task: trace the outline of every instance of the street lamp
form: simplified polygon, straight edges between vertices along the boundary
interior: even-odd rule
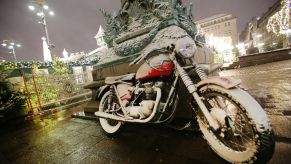
[[[43,0],[36,0],[32,2],[34,2],[34,5],[29,5],[28,8],[36,14],[39,18],[39,22],[37,22],[44,26],[44,30],[45,28],[46,39],[48,46],[49,51],[51,51],[52,48],[54,48],[54,45],[50,42],[48,30],[48,26],[47,22],[46,17],[47,14],[51,16],[54,16],[54,12],[50,10],[49,6],[45,4],[45,1]]]
[[[14,57],[15,62],[17,62],[16,54],[15,51],[15,47],[19,48],[22,46],[18,43],[17,43],[13,40],[3,40],[2,45],[4,47],[8,49],[9,49],[10,52],[8,53],[12,53]]]

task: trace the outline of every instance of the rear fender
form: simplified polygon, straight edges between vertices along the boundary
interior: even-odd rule
[[[241,80],[235,79],[236,78],[226,77],[222,77],[216,76],[214,77],[209,77],[201,81],[197,84],[196,85],[197,88],[199,88],[203,86],[211,84],[220,86],[226,89],[230,89],[240,85],[241,84]]]
[[[97,97],[96,95],[96,100],[101,100],[102,96],[107,92],[105,91],[108,91],[110,87],[110,85],[105,85],[101,87],[97,90],[97,95],[96,93]]]

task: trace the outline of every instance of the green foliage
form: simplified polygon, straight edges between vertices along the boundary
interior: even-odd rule
[[[10,72],[2,71],[0,73],[0,115],[4,115],[5,117],[3,118],[8,119],[18,116],[23,109],[24,108],[25,98],[23,93],[19,91],[16,91],[11,83],[6,78],[9,73]]]
[[[20,63],[10,62],[0,62],[0,71],[3,72],[16,69],[21,68],[21,64]]]
[[[274,45],[272,41],[272,43],[270,42],[266,43],[263,48],[264,48],[265,51],[272,51],[274,50],[283,48],[284,44],[284,40],[286,39],[284,35],[279,35],[277,38],[277,42],[273,42],[277,44]]]
[[[13,72],[20,72],[16,75],[12,77],[21,78],[21,69],[24,68],[25,73],[25,77],[28,91],[26,95],[27,100],[30,100],[35,111],[39,105],[39,98],[42,105],[63,99],[81,92],[79,88],[82,88],[82,86],[76,85],[74,76],[71,73],[69,66],[78,65],[84,65],[84,63],[74,62],[76,63],[64,63],[57,58],[50,62],[21,62],[17,63],[13,62],[0,62],[1,87],[1,100],[0,109],[4,109],[3,105],[4,98],[8,98],[9,96],[3,94],[7,94],[6,88],[4,92],[3,86],[5,86],[7,79]],[[69,92],[64,89],[65,84],[71,84],[73,92]],[[15,99],[10,98],[10,101],[19,104]],[[19,87],[26,92],[24,84]],[[15,90],[15,93],[9,95],[14,95],[15,98],[18,94]],[[21,97],[25,99],[25,94],[21,94]],[[11,86],[10,88],[11,92],[15,86]],[[10,105],[11,107],[14,105]]]
[[[55,58],[53,61],[53,68],[52,66],[53,74],[56,75],[62,75],[66,74],[66,75],[71,73],[71,70],[70,72],[69,68],[66,63],[63,62],[58,59],[60,58]]]
[[[40,100],[42,105],[59,100],[65,97],[63,93],[63,86],[66,81],[72,81],[71,76],[71,72],[67,64],[61,61],[57,58],[55,58],[52,63],[51,71],[52,73],[51,74],[47,74],[47,73],[44,69],[40,69],[37,65],[32,65],[33,74],[35,81],[35,86],[32,78],[31,77],[28,81],[28,91],[29,89],[31,95],[31,99],[33,106],[37,106],[39,105],[38,101],[38,97],[37,94],[39,94]]]
[[[28,90],[30,91],[31,99],[33,106],[38,106],[38,98],[37,94],[39,94],[41,103],[47,103],[51,101],[57,100],[58,90],[60,89],[53,87],[47,87],[54,83],[54,80],[52,79],[47,75],[45,73],[43,70],[39,69],[37,65],[32,65],[32,70],[35,82],[35,86],[33,80],[32,76],[28,81],[27,83],[28,85]]]

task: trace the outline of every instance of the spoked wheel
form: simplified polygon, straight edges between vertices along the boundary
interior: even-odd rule
[[[99,109],[100,112],[104,112],[109,113],[114,115],[118,115],[119,109],[120,111],[120,106],[117,98],[116,95],[109,91],[103,95],[103,96],[100,102]],[[122,126],[122,122],[110,119],[99,118],[100,124],[102,128],[106,134],[112,136],[117,134],[120,130]]]
[[[215,121],[220,125],[220,129],[216,131],[212,130],[203,116],[199,111],[197,117],[198,123],[203,134],[208,143],[215,152],[227,161],[234,163],[240,163],[265,162],[269,160],[273,153],[274,147],[274,142],[273,135],[270,128],[266,114],[261,107],[249,94],[242,90],[237,88],[228,90],[218,86],[208,86],[200,89],[200,93],[203,97],[206,105]]]

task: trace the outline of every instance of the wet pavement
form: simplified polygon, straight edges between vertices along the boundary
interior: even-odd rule
[[[263,108],[268,114],[276,135],[278,139],[279,138],[287,140],[291,143],[291,60],[286,60],[284,61],[276,62],[255,66],[247,67],[239,69],[224,71],[219,74],[222,76],[231,76],[242,80],[242,84],[246,87],[249,93],[260,103]]]
[[[100,126],[96,121],[71,118],[71,114],[75,112],[82,111],[84,106],[79,106],[47,117],[41,120],[37,117],[34,121],[18,122],[0,127],[0,163],[99,163],[142,163],[146,164],[151,163],[225,163],[210,148],[203,139],[200,133],[196,131],[179,131],[170,129],[165,127],[129,125],[125,127],[119,137],[115,138],[108,137],[103,134]],[[267,112],[273,125],[276,136],[276,149],[272,159],[269,163],[288,163],[291,159],[291,115],[290,117],[291,105],[290,101],[291,93],[291,60],[257,66],[221,72],[221,75],[237,77],[242,79],[244,85],[248,88],[250,93],[258,100]]]
[[[268,115],[275,134],[276,142],[275,152],[272,159],[271,159],[270,163],[289,163],[291,160],[291,94],[291,60],[286,60],[284,61],[276,62],[260,65],[231,70],[221,72],[220,75],[223,76],[229,76],[241,79],[243,84],[251,95],[259,102]]]
[[[95,121],[89,120],[84,120],[70,117],[70,112],[82,110],[82,105],[65,114],[61,118],[56,116],[55,117],[47,118],[42,121],[36,119],[36,121],[20,125],[11,125],[6,127],[2,127],[0,139],[0,159],[1,163],[99,163],[135,163],[133,164],[142,163],[146,164],[153,163],[223,163],[225,162],[217,156],[211,150],[201,136],[199,132],[197,133],[173,130],[165,127],[142,126],[130,125],[125,127],[120,135],[116,138],[111,138],[104,135],[101,131],[101,127]]]

